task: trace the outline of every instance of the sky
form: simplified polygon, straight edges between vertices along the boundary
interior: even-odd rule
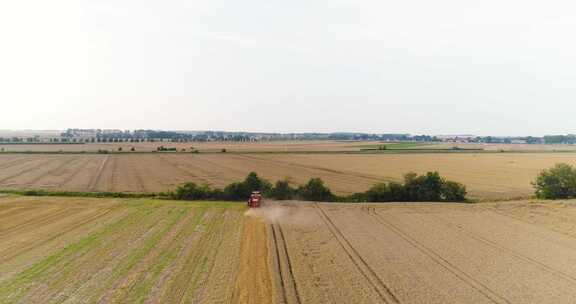
[[[337,132],[341,131],[379,133],[508,135],[536,135],[576,133],[576,3],[572,1],[491,0],[479,1],[443,0],[313,0],[269,1],[255,0],[168,0],[164,1],[134,0],[20,0],[0,2],[0,129],[49,129],[86,128],[259,131],[270,132]]]

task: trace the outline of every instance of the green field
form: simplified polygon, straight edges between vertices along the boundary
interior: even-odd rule
[[[244,205],[239,203],[203,202],[178,202],[153,200],[45,198],[12,196],[0,198],[0,303],[61,303],[65,302],[114,303],[142,303],[146,302],[167,303],[187,302],[202,303],[229,303],[233,297],[235,282],[235,273],[240,265],[238,253],[241,246]]]

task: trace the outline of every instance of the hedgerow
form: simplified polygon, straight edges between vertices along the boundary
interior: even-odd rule
[[[179,186],[173,191],[165,193],[141,193],[107,192],[56,191],[35,189],[27,190],[0,190],[4,193],[31,196],[46,196],[116,198],[149,198],[183,200],[217,200],[240,201],[246,200],[253,191],[260,191],[266,197],[277,200],[295,200],[333,202],[460,202],[466,201],[466,189],[464,185],[443,179],[437,172],[429,172],[423,176],[412,173],[405,175],[404,182],[400,183],[393,182],[376,184],[367,191],[353,194],[348,196],[339,196],[333,193],[321,178],[312,178],[306,183],[296,188],[292,187],[287,179],[278,181],[273,185],[268,181],[258,176],[255,172],[251,172],[243,181],[230,184],[223,189],[213,188],[206,184],[201,185],[191,182],[185,183]]]

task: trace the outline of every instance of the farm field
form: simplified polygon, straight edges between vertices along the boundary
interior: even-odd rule
[[[246,225],[243,206],[235,203],[181,203],[135,200],[110,200],[58,198],[0,197],[0,303],[232,303],[246,303],[247,294],[253,298],[271,298],[272,286],[266,266],[260,273],[264,275],[260,283],[257,270],[250,273],[260,289],[268,283],[267,295],[247,284],[245,265],[239,262],[246,255],[267,256],[265,226]],[[265,240],[243,240],[244,229],[259,229],[263,231],[258,235]]]
[[[544,202],[521,201],[498,203],[466,204],[409,203],[403,204],[353,204],[289,202],[269,202],[264,208],[247,211],[242,204],[235,203],[69,198],[6,197],[0,197],[0,303],[77,303],[81,302],[132,303],[456,303],[575,303],[576,296],[576,201]]]
[[[277,226],[281,227],[291,265],[292,278],[297,291],[293,303],[535,303],[574,303],[576,299],[576,230],[576,206],[575,202],[551,203],[514,202],[493,204],[378,204],[358,205],[336,204],[292,204],[279,219]]]
[[[471,197],[479,199],[502,199],[532,196],[533,191],[531,183],[540,171],[561,162],[576,164],[575,153],[466,153],[400,154],[234,154],[230,153],[200,154],[149,153],[145,154],[74,154],[68,155],[0,154],[0,189],[38,189],[84,191],[133,192],[159,192],[172,190],[184,182],[206,183],[216,187],[221,187],[244,178],[251,170],[272,181],[289,178],[294,185],[305,183],[310,177],[321,177],[333,191],[343,195],[366,190],[375,183],[383,181],[399,181],[406,172],[413,171],[419,173],[437,170],[445,177],[466,184]]]
[[[202,152],[220,152],[223,148],[230,152],[248,152],[252,153],[261,152],[341,152],[357,152],[367,149],[375,149],[384,145],[390,150],[397,149],[450,149],[454,147],[465,149],[478,149],[488,151],[524,151],[533,152],[576,151],[576,145],[512,144],[489,144],[445,143],[425,143],[403,142],[398,143],[366,141],[302,140],[300,141],[240,142],[195,142],[183,143],[161,142],[127,143],[97,143],[75,144],[0,144],[0,148],[5,152],[94,152],[105,150],[117,152],[121,148],[122,152],[130,152],[132,147],[137,152],[150,152],[155,151],[161,146],[175,148],[179,151],[190,152],[193,148]]]
[[[178,152],[184,149],[189,152],[192,148],[204,152],[220,152],[223,148],[231,152],[296,152],[337,151],[359,151],[362,147],[374,145],[374,142],[349,141],[273,141],[271,142],[193,142],[183,143],[161,142],[125,143],[98,143],[76,144],[0,144],[0,149],[10,152],[25,152],[29,151],[36,152],[42,151],[53,152],[61,151],[66,152],[96,152],[99,150],[118,151],[120,147],[125,152],[129,151],[133,146],[136,152],[149,152],[156,151],[161,146],[177,148]]]

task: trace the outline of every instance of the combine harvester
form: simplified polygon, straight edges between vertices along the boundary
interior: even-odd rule
[[[260,191],[253,191],[249,199],[248,200],[247,204],[249,208],[257,208],[261,207],[262,199],[262,195]]]

